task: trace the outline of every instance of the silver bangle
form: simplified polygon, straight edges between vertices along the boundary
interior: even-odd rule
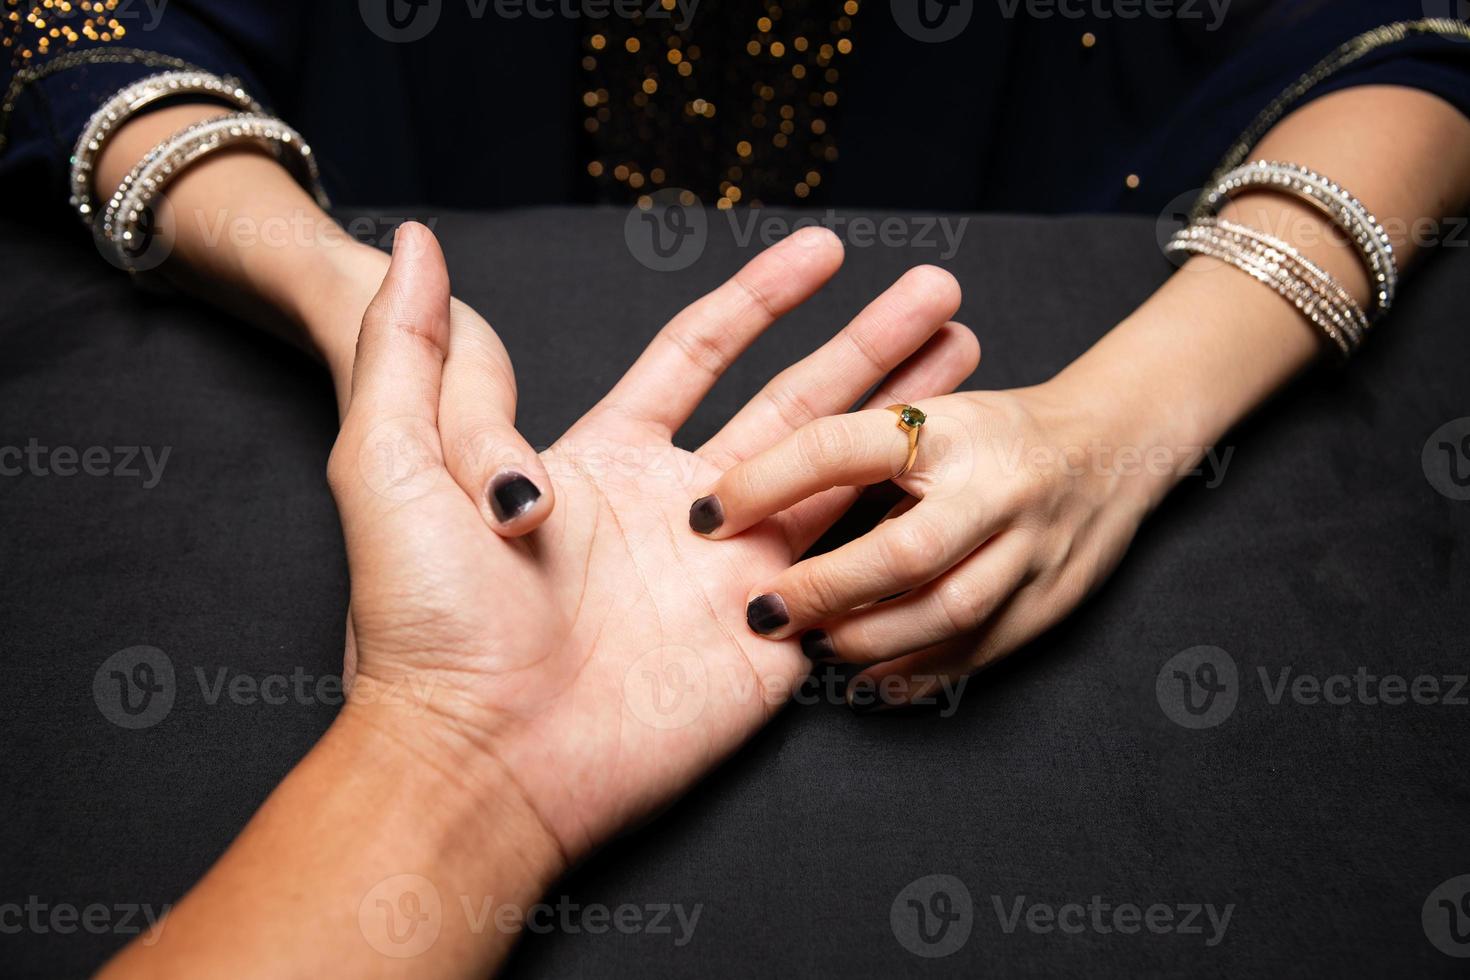
[[[1260,187],[1296,196],[1323,212],[1355,245],[1370,275],[1374,301],[1368,314],[1370,321],[1379,320],[1391,307],[1397,290],[1398,272],[1391,240],[1379,222],[1358,199],[1332,180],[1305,167],[1290,163],[1260,160],[1236,168],[1224,175],[1202,200],[1202,213],[1207,216],[1217,215],[1229,199],[1243,189]]]
[[[91,226],[96,219],[98,202],[92,186],[96,162],[107,142],[124,123],[147,107],[162,100],[182,95],[204,96],[227,103],[243,111],[260,113],[264,111],[258,102],[248,95],[237,80],[198,70],[181,70],[160,73],[143,78],[117,92],[97,109],[81,132],[72,154],[70,175],[71,191],[70,203],[86,225]]]
[[[179,173],[212,152],[243,142],[255,142],[268,148],[325,210],[331,204],[321,186],[318,167],[312,149],[296,131],[277,118],[253,113],[239,113],[211,119],[186,127],[150,151],[124,179],[103,212],[97,234],[114,248],[125,267],[133,268],[132,258],[142,251],[142,222],[167,184]]]
[[[1215,229],[1224,238],[1249,249],[1269,262],[1279,265],[1308,282],[1312,287],[1332,300],[1335,308],[1343,314],[1346,337],[1354,350],[1363,343],[1371,323],[1362,307],[1337,279],[1308,258],[1292,245],[1265,232],[1224,219],[1204,218],[1195,223],[1196,227]]]
[[[1278,257],[1292,251],[1288,245],[1287,253],[1252,238],[1236,238],[1212,225],[1194,224],[1178,232],[1166,247],[1166,252],[1204,255],[1226,263],[1265,284],[1291,303],[1331,341],[1344,358],[1350,355],[1362,340],[1356,320],[1364,315],[1361,310],[1346,292],[1333,289],[1337,284],[1324,272],[1321,278],[1304,274],[1294,267],[1297,263],[1280,261]]]

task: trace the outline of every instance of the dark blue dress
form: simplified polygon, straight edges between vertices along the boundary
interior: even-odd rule
[[[336,201],[481,206],[630,200],[659,186],[689,187],[709,204],[736,187],[743,203],[867,206],[1027,212],[1128,211],[1151,213],[1206,180],[1230,146],[1268,104],[1337,47],[1373,28],[1439,13],[1433,0],[787,0],[774,24],[757,21],[771,5],[747,1],[695,7],[691,19],[566,17],[563,4],[540,1],[551,17],[508,16],[494,0],[361,0],[360,4],[213,0],[111,0],[107,14],[61,13],[37,3],[11,0],[6,35],[6,112],[0,170],[7,210],[57,212],[66,206],[65,177],[73,141],[95,106],[128,82],[181,62],[233,75],[314,143]],[[1470,115],[1470,42],[1423,33],[1377,49],[1304,93],[1298,103],[1356,84],[1395,84],[1431,91]]]

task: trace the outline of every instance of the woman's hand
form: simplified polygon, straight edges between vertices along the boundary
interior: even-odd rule
[[[942,683],[980,669],[1022,645],[1064,617],[1115,568],[1145,516],[1180,472],[1194,465],[1192,454],[1142,447],[1109,404],[1054,383],[1011,391],[958,393],[915,403],[925,414],[913,467],[895,482],[910,495],[870,534],[771,575],[755,576],[748,594],[749,627],[774,640],[800,636],[804,652],[816,659],[867,666],[849,685],[849,702],[856,708],[892,706],[932,695]],[[875,484],[902,471],[910,445],[895,413],[881,409],[818,419],[725,473],[694,509],[723,513],[720,525],[694,524],[710,538],[739,540],[762,531],[764,520],[832,487]]]

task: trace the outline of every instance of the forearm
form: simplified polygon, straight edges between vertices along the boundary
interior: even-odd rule
[[[1134,313],[1054,379],[1057,389],[1097,404],[1121,440],[1134,442],[1142,449],[1208,447],[1316,359],[1325,348],[1311,324],[1273,290],[1211,258],[1195,257]],[[1297,162],[1328,175],[1359,197],[1391,233],[1401,269],[1413,258],[1417,244],[1411,231],[1426,219],[1438,220],[1470,198],[1470,122],[1447,104],[1423,93],[1398,88],[1357,88],[1327,96],[1290,115],[1264,138],[1251,157]],[[1368,277],[1353,247],[1335,236],[1327,219],[1285,195],[1258,193],[1238,196],[1226,213],[1232,219],[1282,237],[1339,280],[1361,305],[1368,306]],[[1151,491],[1155,504],[1174,482],[1166,479]],[[1392,318],[1377,329],[1392,329]]]
[[[504,959],[521,925],[495,910],[532,906],[561,870],[559,852],[499,768],[483,759],[454,761],[439,744],[418,745],[417,720],[399,732],[367,715],[404,709],[349,704],[332,728],[272,794],[228,850],[155,931],[136,940],[102,971],[106,977],[289,976],[486,976]]]
[[[159,232],[169,243],[170,252],[159,272],[177,286],[270,329],[281,331],[318,354],[330,368],[340,396],[348,391],[358,323],[387,266],[387,256],[350,238],[280,163],[258,148],[242,147],[213,154],[176,177],[167,187],[168,206]],[[98,163],[96,191],[104,200],[148,151],[186,125],[228,112],[220,106],[197,104],[178,106],[143,115],[122,127],[108,144]]]

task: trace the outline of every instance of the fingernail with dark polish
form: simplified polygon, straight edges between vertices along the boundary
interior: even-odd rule
[[[724,522],[724,514],[722,504],[716,496],[708,495],[695,501],[689,511],[689,522],[692,529],[696,532],[702,534],[710,534],[719,528]]]
[[[804,655],[813,661],[827,663],[836,661],[835,648],[827,632],[823,630],[812,630],[805,633],[801,638],[801,645]]]
[[[540,498],[541,492],[528,478],[517,472],[508,472],[498,475],[491,483],[488,498],[493,512],[497,520],[502,523],[507,523],[521,516],[531,509]]]
[[[789,623],[789,615],[785,602],[779,595],[772,593],[758,596],[747,605],[747,621],[750,628],[757,633],[764,635],[774,632]]]

